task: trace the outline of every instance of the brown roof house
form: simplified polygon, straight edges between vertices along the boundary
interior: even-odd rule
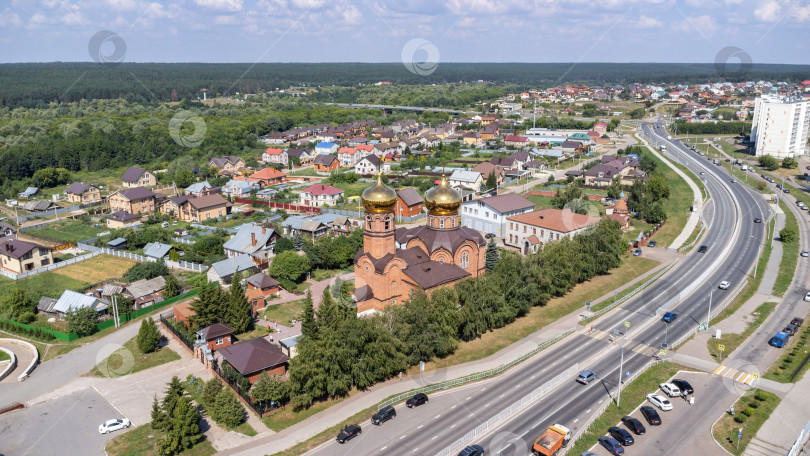
[[[0,244],[0,264],[2,268],[17,274],[36,269],[53,264],[52,250],[48,247],[21,240],[8,240]]]
[[[100,189],[94,185],[76,182],[69,186],[65,191],[68,202],[85,203],[89,203],[101,201]]]
[[[155,186],[157,183],[156,176],[152,173],[144,169],[135,167],[131,167],[126,171],[122,177],[122,185],[127,188],[142,187]]]
[[[210,351],[215,351],[230,346],[233,342],[233,331],[228,325],[221,323],[216,323],[198,331],[197,330],[195,344],[203,345],[207,346]]]
[[[278,296],[280,292],[280,282],[263,273],[258,273],[246,279],[246,283],[247,287],[245,293],[246,297],[251,304],[255,312],[266,307],[268,298]]]
[[[155,211],[156,204],[155,193],[148,189],[143,187],[137,187],[115,192],[108,197],[108,202],[111,212],[124,211],[133,214],[147,214]]]
[[[599,222],[600,218],[575,213],[568,209],[559,210],[559,209],[546,208],[513,216],[507,218],[508,221],[504,243],[518,248],[525,254],[536,252],[541,244],[573,236],[583,231],[592,225]]]
[[[113,229],[117,229],[140,226],[140,216],[134,215],[125,211],[118,211],[106,217],[106,227]]]
[[[395,215],[402,217],[412,217],[422,213],[423,205],[423,200],[416,189],[412,187],[396,190],[397,196],[397,203],[395,207]]]
[[[179,204],[179,218],[184,221],[196,222],[225,216],[230,213],[232,204],[228,201],[219,193],[215,193],[189,199]]]
[[[271,375],[285,375],[289,358],[277,347],[264,338],[259,337],[234,344],[218,350],[216,355],[222,360],[220,366],[224,367],[226,362],[252,383],[257,381],[260,375],[265,372]]]

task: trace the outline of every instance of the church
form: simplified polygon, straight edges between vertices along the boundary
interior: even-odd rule
[[[409,299],[411,290],[422,289],[429,293],[436,288],[450,285],[467,277],[476,277],[484,273],[486,241],[478,231],[462,226],[459,212],[462,201],[461,194],[447,185],[446,177],[442,176],[440,183],[425,193],[425,206],[428,211],[425,225],[412,228],[396,228],[394,210],[397,200],[397,193],[382,182],[382,176],[378,175],[377,182],[363,191],[361,197],[365,212],[363,248],[357,253],[354,260],[355,278],[355,295],[358,315],[366,315],[382,310],[385,306],[400,304]]]

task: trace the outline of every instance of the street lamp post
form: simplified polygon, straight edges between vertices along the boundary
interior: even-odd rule
[[[710,297],[708,309],[707,318],[706,330],[708,331],[709,327],[711,312],[711,308],[713,292],[714,287],[712,282],[711,284]]]
[[[624,350],[622,345],[621,352],[620,365],[618,375],[618,384],[617,389],[618,387],[617,398],[617,407],[620,407],[621,386],[622,382],[623,368],[623,358]]]

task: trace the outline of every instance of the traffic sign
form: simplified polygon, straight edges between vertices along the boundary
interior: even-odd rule
[[[759,379],[759,375],[757,374],[752,374],[752,381],[755,381]]]
[[[630,327],[630,323],[629,321],[625,321],[624,324],[624,326],[628,328]]]
[[[587,309],[589,310],[591,305],[591,302],[586,302],[585,304]]]
[[[725,350],[725,345],[721,344],[720,343],[718,347],[721,352]]]
[[[666,351],[667,353],[666,349],[661,349],[659,352],[659,356],[666,356]]]
[[[631,371],[627,370],[629,371],[626,371],[626,376],[630,377],[629,376],[631,375]]]

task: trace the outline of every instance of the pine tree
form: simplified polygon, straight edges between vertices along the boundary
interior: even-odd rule
[[[253,325],[252,314],[252,308],[246,297],[244,289],[241,284],[241,274],[237,273],[232,280],[230,290],[230,300],[227,315],[227,322],[235,334],[240,334],[249,331]]]
[[[174,376],[169,383],[162,403],[163,411],[169,416],[173,416],[178,399],[184,396],[184,389],[178,377]]]
[[[322,299],[318,307],[317,314],[317,324],[319,329],[327,328],[334,329],[338,323],[339,319],[339,312],[336,304],[328,288],[325,288]]]
[[[307,337],[316,338],[317,336],[317,324],[315,320],[315,314],[311,291],[308,290],[303,305],[302,328],[302,334]]]
[[[228,388],[224,388],[216,397],[214,409],[216,414],[212,414],[213,418],[218,422],[232,428],[241,424],[245,419],[245,410],[240,402]]]
[[[142,353],[147,354],[157,350],[160,338],[160,334],[153,320],[149,316],[143,320],[137,336],[136,341],[138,348]]]
[[[186,397],[180,397],[177,402],[173,415],[173,424],[172,429],[169,433],[175,435],[179,440],[180,446],[186,450],[192,447],[201,439],[201,430],[199,424],[200,418],[199,414],[192,404],[190,399]]]
[[[204,406],[209,409],[213,407],[215,402],[216,397],[223,388],[223,384],[219,378],[215,376],[208,381],[203,388],[201,395],[201,399]]]
[[[165,277],[166,281],[163,298],[169,299],[179,295],[181,292],[181,287],[179,283],[173,274],[169,274]]]
[[[489,272],[493,271],[498,261],[499,257],[499,252],[497,247],[494,241],[494,238],[490,238],[486,250],[485,263],[486,271]]]
[[[152,424],[152,428],[158,430],[163,429],[166,425],[167,416],[162,410],[156,394],[153,397],[153,401],[151,413]]]
[[[303,250],[304,246],[304,241],[302,237],[298,234],[294,237],[293,243],[295,250],[298,251]]]
[[[493,189],[497,187],[497,179],[495,173],[495,171],[492,171],[487,178],[486,185],[487,189]]]

